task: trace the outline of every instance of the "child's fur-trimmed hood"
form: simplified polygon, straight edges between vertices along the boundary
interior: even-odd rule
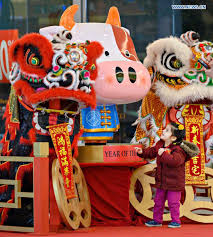
[[[190,158],[196,156],[200,153],[200,151],[198,147],[198,146],[191,142],[184,140],[180,145],[180,146],[187,154]]]

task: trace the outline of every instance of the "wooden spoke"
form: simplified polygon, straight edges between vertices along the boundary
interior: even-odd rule
[[[64,222],[68,228],[78,229],[81,223],[85,227],[89,227],[91,223],[91,207],[89,195],[86,182],[82,171],[76,159],[73,159],[73,171],[74,175],[75,190],[77,197],[71,199],[67,199],[63,183],[63,177],[60,171],[60,167],[59,163],[56,158],[53,163],[52,168],[53,186],[57,204],[61,215]]]

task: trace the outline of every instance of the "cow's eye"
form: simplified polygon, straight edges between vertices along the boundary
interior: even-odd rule
[[[125,56],[130,57],[130,54],[128,50],[125,50]]]
[[[109,52],[107,51],[105,51],[105,56],[109,56]]]

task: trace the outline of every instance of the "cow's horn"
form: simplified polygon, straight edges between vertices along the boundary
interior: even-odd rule
[[[68,30],[71,30],[75,24],[74,17],[74,16],[76,13],[79,7],[78,5],[73,5],[71,6],[65,10],[60,19],[60,21],[59,25],[64,27]]]
[[[120,17],[117,7],[114,7],[114,6],[110,8],[109,11],[108,16],[106,22],[108,24],[109,24],[121,27]]]

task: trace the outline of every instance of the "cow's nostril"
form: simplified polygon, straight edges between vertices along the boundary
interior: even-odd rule
[[[129,78],[132,83],[135,83],[137,77],[136,72],[132,67],[129,67],[128,71],[129,73]]]
[[[120,67],[116,67],[115,71],[116,75],[116,78],[119,83],[121,83],[122,82],[124,78],[124,74],[121,68]]]

